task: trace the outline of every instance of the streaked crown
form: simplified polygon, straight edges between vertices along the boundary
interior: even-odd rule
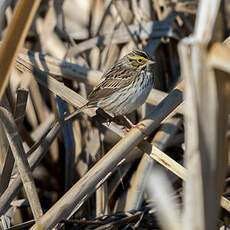
[[[131,52],[127,55],[127,57],[130,63],[133,67],[137,67],[137,68],[141,67],[141,68],[146,65],[149,60],[151,60],[149,56],[143,51],[137,50],[135,50]]]

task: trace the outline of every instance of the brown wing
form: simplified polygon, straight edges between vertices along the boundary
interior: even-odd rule
[[[109,97],[110,96],[116,91],[131,84],[132,80],[135,76],[138,73],[131,71],[130,71],[126,69],[120,68],[119,63],[118,64],[115,68],[115,66],[108,70],[108,71],[101,77],[105,79],[92,91],[88,97],[89,102],[88,105],[90,105],[94,106],[100,99],[104,99]]]

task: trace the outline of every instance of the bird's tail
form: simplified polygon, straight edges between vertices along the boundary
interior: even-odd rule
[[[76,115],[80,113],[85,109],[87,108],[88,104],[87,102],[86,104],[81,107],[77,109],[73,112],[64,118],[64,121],[68,121],[73,119]]]

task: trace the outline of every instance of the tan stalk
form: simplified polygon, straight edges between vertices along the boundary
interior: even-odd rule
[[[5,90],[9,79],[11,69],[15,63],[16,57],[19,51],[22,46],[35,14],[40,3],[40,0],[29,1],[25,0],[20,0],[15,9],[12,20],[8,28],[3,40],[0,50],[0,68],[1,72],[0,85],[0,100]]]
[[[7,110],[1,107],[0,110],[0,117],[1,121],[4,125],[5,130],[6,132],[10,147],[12,152],[19,171],[20,176],[23,182],[24,187],[33,213],[34,217],[36,220],[42,215],[42,211],[40,203],[34,182],[31,170],[28,163],[20,138],[19,134],[18,136],[17,128],[11,115]]]

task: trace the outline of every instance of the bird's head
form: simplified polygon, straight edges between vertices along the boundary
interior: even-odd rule
[[[137,50],[135,50],[129,53],[125,56],[126,58],[127,64],[131,66],[133,68],[140,69],[144,69],[148,66],[146,65],[153,65],[155,62],[143,51]]]

